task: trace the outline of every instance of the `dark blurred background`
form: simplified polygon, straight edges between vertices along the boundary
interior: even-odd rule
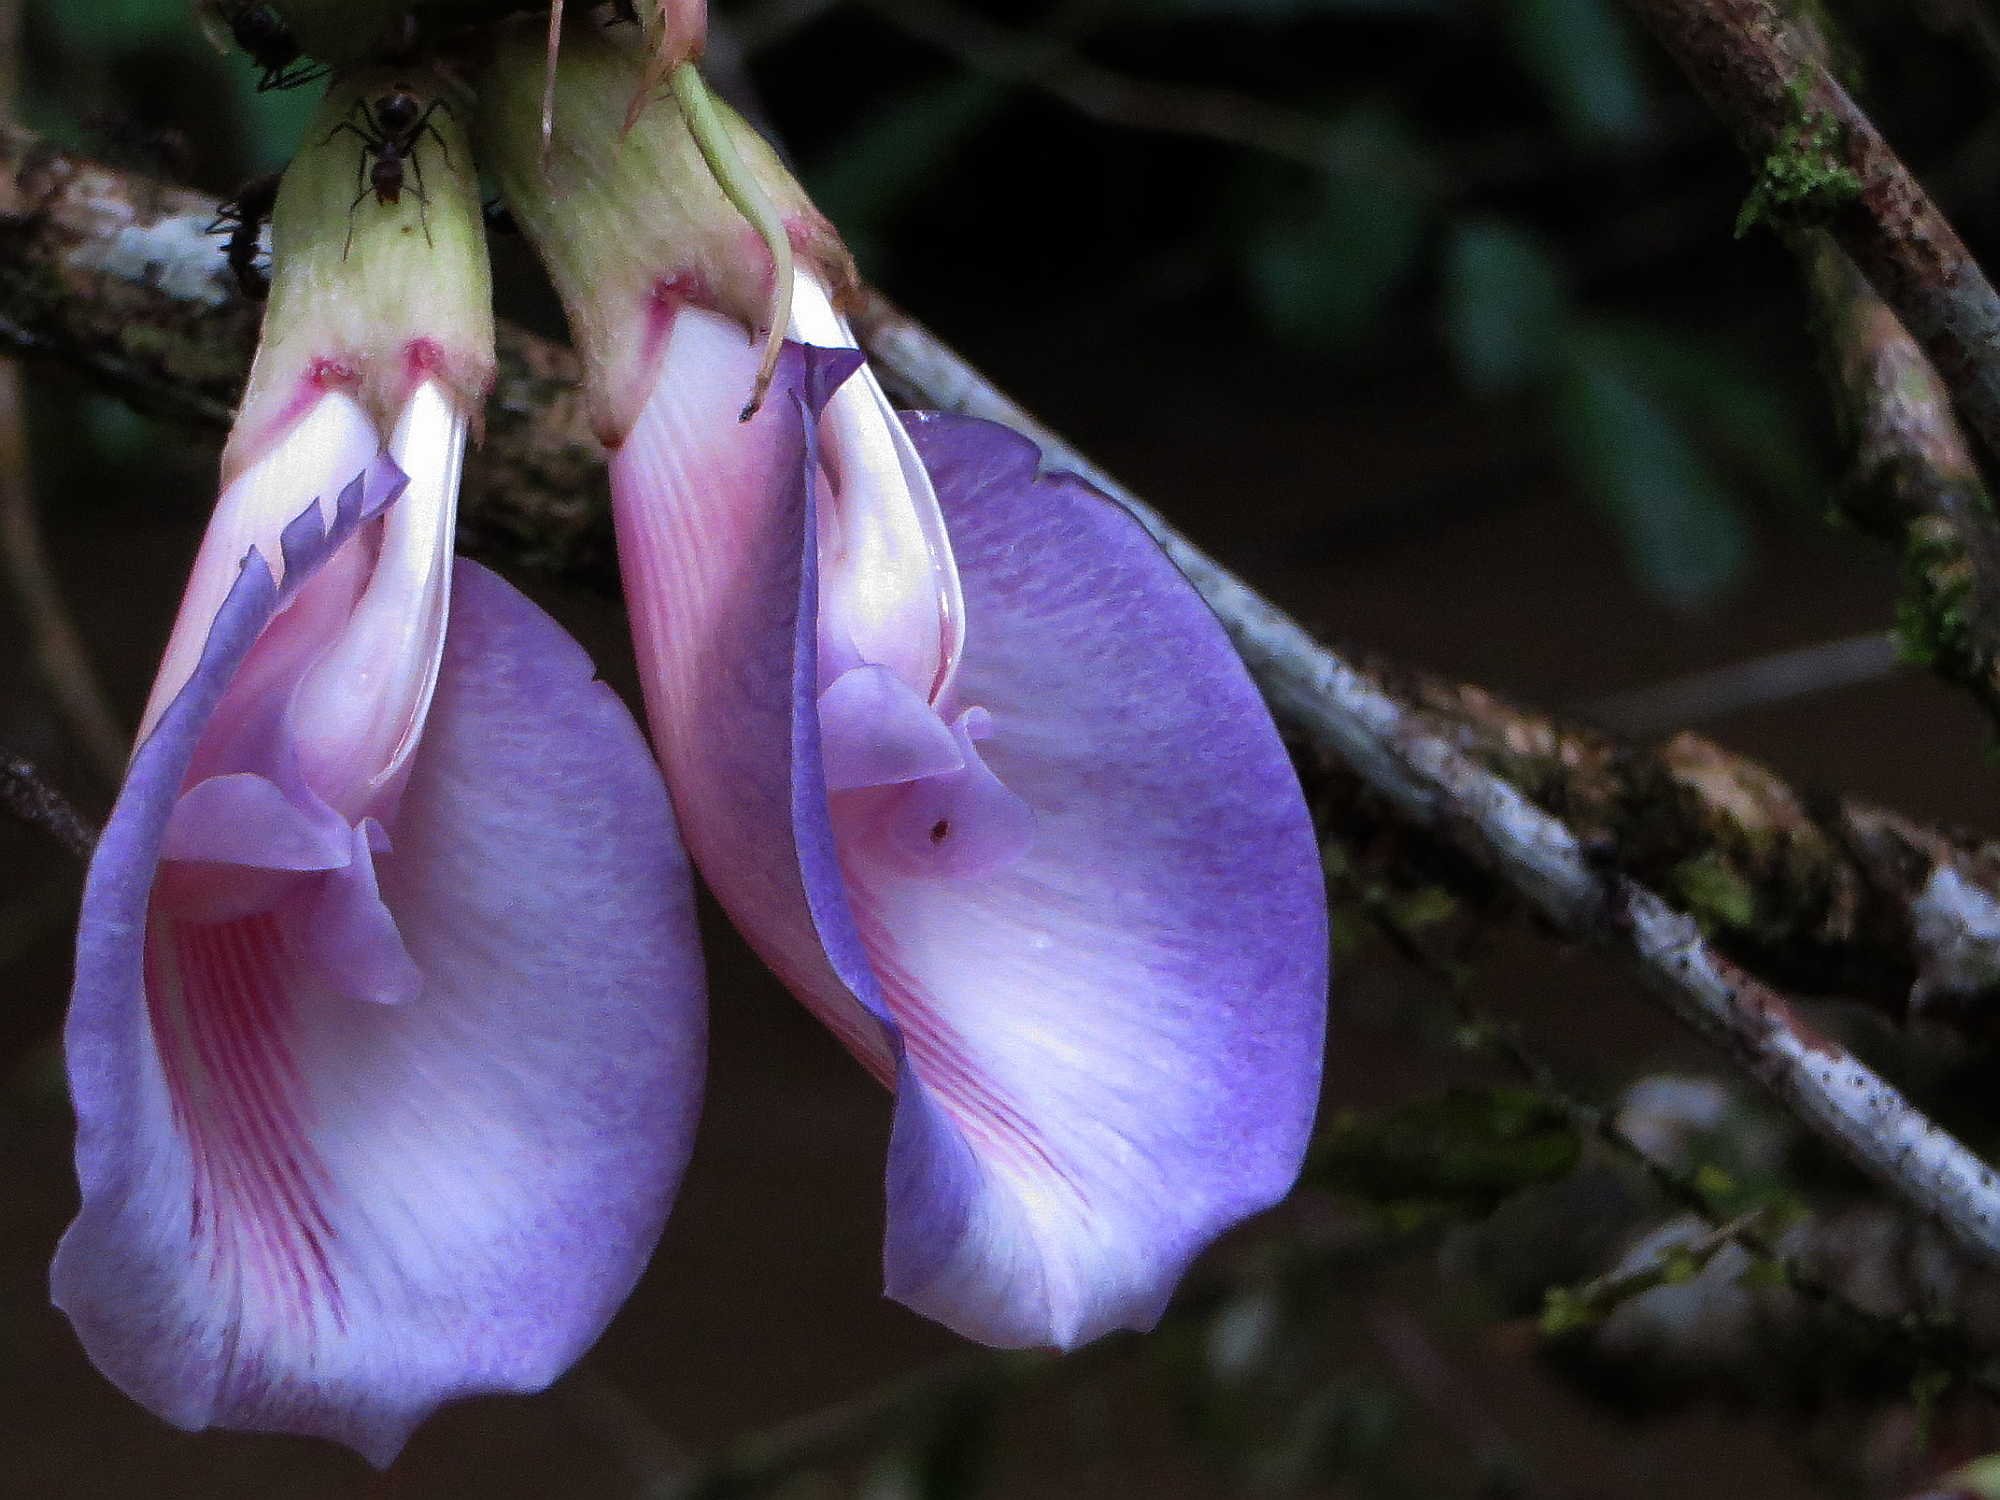
[[[1826,520],[1839,462],[1795,268],[1769,233],[1732,234],[1749,175],[1726,138],[1612,0],[818,0],[717,6],[757,100],[871,277],[1024,402],[1314,629],[1342,642],[1648,736],[1693,724],[1805,785],[1846,788],[1927,818],[1993,829],[2000,802],[1976,712],[1890,649],[1898,559]],[[58,1049],[79,868],[38,834],[0,827],[0,1490],[25,1496],[667,1496],[691,1455],[799,1455],[769,1493],[899,1500],[968,1496],[1897,1496],[2000,1440],[1991,1405],[1852,1330],[1804,1325],[1717,1276],[1645,1294],[1581,1340],[1552,1327],[1547,1291],[1591,1279],[1674,1216],[1627,1168],[1582,1145],[1471,1038],[1446,984],[1342,914],[1325,1117],[1334,1141],[1291,1203],[1218,1248],[1163,1331],[1060,1362],[970,1363],[953,1339],[878,1296],[885,1099],[715,922],[710,1100],[690,1179],[650,1275],[595,1353],[546,1397],[457,1407],[428,1424],[389,1475],[315,1443],[170,1432],[95,1376],[46,1298],[46,1260],[74,1205]],[[141,417],[53,363],[26,364],[34,489],[57,575],[126,725],[136,719],[214,488],[215,440]],[[21,68],[25,122],[66,147],[222,195],[288,155],[313,91],[254,94],[255,69],[206,45],[177,0],[27,0]],[[1488,939],[1471,989],[1577,1091],[1705,1168],[1768,1184],[1879,1236],[1852,1183],[1738,1093],[1610,967],[1525,931]],[[2000,32],[1983,0],[1829,0],[1849,77],[1978,252],[2000,238]],[[17,610],[0,608],[0,748],[29,756],[96,816],[112,793],[34,675]],[[625,690],[633,684],[616,601],[524,577]],[[1925,1096],[1976,1120],[1993,1091],[1985,1058],[1902,1057]],[[504,309],[548,327],[548,302],[519,243],[497,243]],[[1747,695],[1720,678],[1652,690],[1779,652],[1803,653]],[[814,1437],[851,1429],[863,1440],[819,1454]]]

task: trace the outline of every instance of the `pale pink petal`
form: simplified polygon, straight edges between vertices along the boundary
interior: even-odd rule
[[[287,871],[312,871],[338,868],[349,859],[349,829],[339,817],[324,815],[325,810],[301,807],[269,779],[249,771],[209,777],[181,793],[169,820],[161,853],[163,859],[228,864]]]
[[[872,374],[863,366],[829,393],[818,423],[821,468],[827,483],[818,497],[819,618],[822,630],[862,661],[883,665],[928,700],[947,692],[962,644],[964,605],[950,542],[935,491],[912,444]],[[852,347],[855,342],[824,286],[803,270],[795,278],[791,334],[800,344],[828,349]]]
[[[435,695],[396,815],[392,850],[364,819],[339,872],[284,874],[268,908],[213,922],[162,906],[156,881],[170,816],[222,700],[285,597],[254,553],[212,624],[201,659],[137,753],[87,880],[67,1041],[83,1204],[55,1259],[53,1291],[100,1370],[169,1422],[328,1435],[385,1464],[428,1410],[454,1395],[545,1386],[592,1341],[634,1283],[658,1233],[691,1143],[702,1064],[702,991],[689,881],[663,790],[637,728],[573,642],[524,598],[470,564],[460,570]],[[327,533],[317,521],[286,532],[287,596],[356,539],[358,503]]]
[[[800,594],[809,545],[803,408],[816,409],[859,357],[788,348],[769,396],[752,421],[739,422],[740,392],[754,377],[757,353],[730,319],[683,306],[664,332],[661,376],[610,469],[621,568],[649,721],[688,847],[709,885],[756,950],[830,1028],[887,1079],[894,1069],[884,1029],[835,975],[822,946],[791,839],[794,747],[809,741],[812,773],[818,776],[817,635],[812,596]]]
[[[340,996],[374,1003],[399,1004],[413,1000],[424,990],[424,976],[409,955],[396,919],[381,898],[376,873],[369,826],[353,828],[349,863],[325,874],[313,899],[298,904],[300,918],[288,934],[300,949],[304,962]]]
[[[143,739],[193,672],[214,617],[237,580],[244,558],[254,548],[273,563],[281,558],[280,535],[311,501],[323,498],[328,510],[344,485],[372,461],[382,445],[375,426],[361,406],[341,390],[327,390],[303,402],[294,423],[224,489],[200,547],[166,652],[141,722],[139,737]]]
[[[840,791],[908,782],[957,770],[966,763],[955,737],[926,700],[885,667],[869,663],[840,674],[817,698],[827,790]]]

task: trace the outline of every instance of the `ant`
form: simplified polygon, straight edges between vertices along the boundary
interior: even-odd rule
[[[229,13],[229,26],[235,42],[263,72],[256,86],[258,92],[287,89],[309,83],[326,76],[328,70],[323,66],[300,63],[301,49],[284,19],[267,4],[239,4]]]
[[[448,168],[451,164],[448,145],[431,120],[438,108],[451,109],[441,98],[426,104],[400,85],[371,102],[358,98],[346,118],[325,137],[327,144],[343,132],[354,134],[362,144],[357,170],[358,191],[350,207],[348,234],[343,259],[352,246],[355,212],[371,192],[382,205],[398,205],[406,184],[418,203],[420,222],[428,245],[432,243],[427,218],[427,199],[417,148],[426,132],[438,143]],[[406,179],[406,167],[415,180]]]
[[[268,278],[258,263],[261,229],[273,211],[281,178],[274,173],[254,178],[240,189],[236,197],[219,205],[216,219],[206,227],[210,235],[229,230],[225,253],[227,262],[243,294],[252,300],[261,301],[267,297],[270,285]]]

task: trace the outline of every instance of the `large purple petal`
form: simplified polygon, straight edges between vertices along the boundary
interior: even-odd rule
[[[286,936],[277,915],[203,924],[148,910],[168,818],[218,699],[280,602],[269,571],[254,555],[215,620],[199,665],[136,756],[87,880],[68,1042],[83,1207],[58,1249],[52,1287],[96,1364],[130,1394],[175,1424],[308,1432],[335,1438],[386,1464],[427,1411],[454,1395],[542,1387],[590,1344],[630,1289],[656,1239],[689,1149],[698,1101],[705,1016],[688,876],[658,775],[631,718],[558,626],[496,577],[460,563],[440,683],[386,853],[362,843],[422,989],[397,1005],[343,996]],[[287,595],[345,538],[286,534]]]
[[[847,893],[875,973],[906,1040],[906,1065],[891,1151],[887,1263],[890,1294],[971,1335],[1001,1344],[1073,1344],[1115,1327],[1151,1325],[1190,1258],[1225,1227],[1283,1196],[1297,1175],[1316,1103],[1325,1012],[1327,924],[1316,840],[1290,763],[1254,686],[1207,607],[1130,517],[1071,478],[1037,479],[1035,448],[1010,430],[965,419],[928,416],[909,424],[944,505],[967,596],[968,638],[957,693],[993,715],[981,752],[999,780],[1034,812],[1033,838],[1020,860],[976,879],[910,878],[895,860],[846,859]]]
[[[814,417],[827,380],[846,374],[810,349],[748,434],[732,422],[741,334],[681,314],[673,332],[686,342],[613,468],[620,541],[655,731],[696,860],[745,935],[787,983],[898,1096],[888,1181],[887,1273],[890,1293],[967,1334],[999,1344],[1075,1344],[1114,1327],[1150,1325],[1191,1257],[1226,1226],[1281,1197],[1297,1174],[1316,1100],[1325,1013],[1327,929],[1316,843],[1290,763],[1248,676],[1198,596],[1129,517],[1073,480],[1037,480],[1034,449],[1004,428],[939,418],[913,429],[944,503],[966,590],[967,644],[954,701],[991,710],[992,726],[965,784],[842,794],[890,799],[900,815],[923,795],[992,802],[991,848],[930,877],[910,874],[910,861],[864,859],[835,835],[817,713]]]

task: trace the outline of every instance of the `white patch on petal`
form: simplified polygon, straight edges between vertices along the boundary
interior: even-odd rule
[[[291,715],[307,778],[323,798],[351,819],[378,810],[377,803],[397,784],[422,733],[442,659],[459,485],[468,418],[436,382],[425,381],[412,393],[389,444],[390,455],[409,478],[407,490],[382,519],[377,557],[366,589],[338,639],[300,685]]]
[[[222,492],[201,545],[137,738],[142,741],[192,674],[218,610],[239,576],[247,554],[254,546],[273,567],[281,557],[280,534],[316,498],[329,523],[339,492],[363,470],[380,450],[380,438],[362,406],[341,391],[320,393],[295,423]]]
[[[819,541],[821,630],[855,649],[861,660],[883,665],[934,704],[946,698],[964,642],[964,606],[958,575],[936,493],[914,447],[871,370],[865,364],[834,392],[820,420],[822,460],[829,482],[822,497]],[[791,337],[822,348],[856,348],[856,340],[817,281],[801,272],[795,283]]]

